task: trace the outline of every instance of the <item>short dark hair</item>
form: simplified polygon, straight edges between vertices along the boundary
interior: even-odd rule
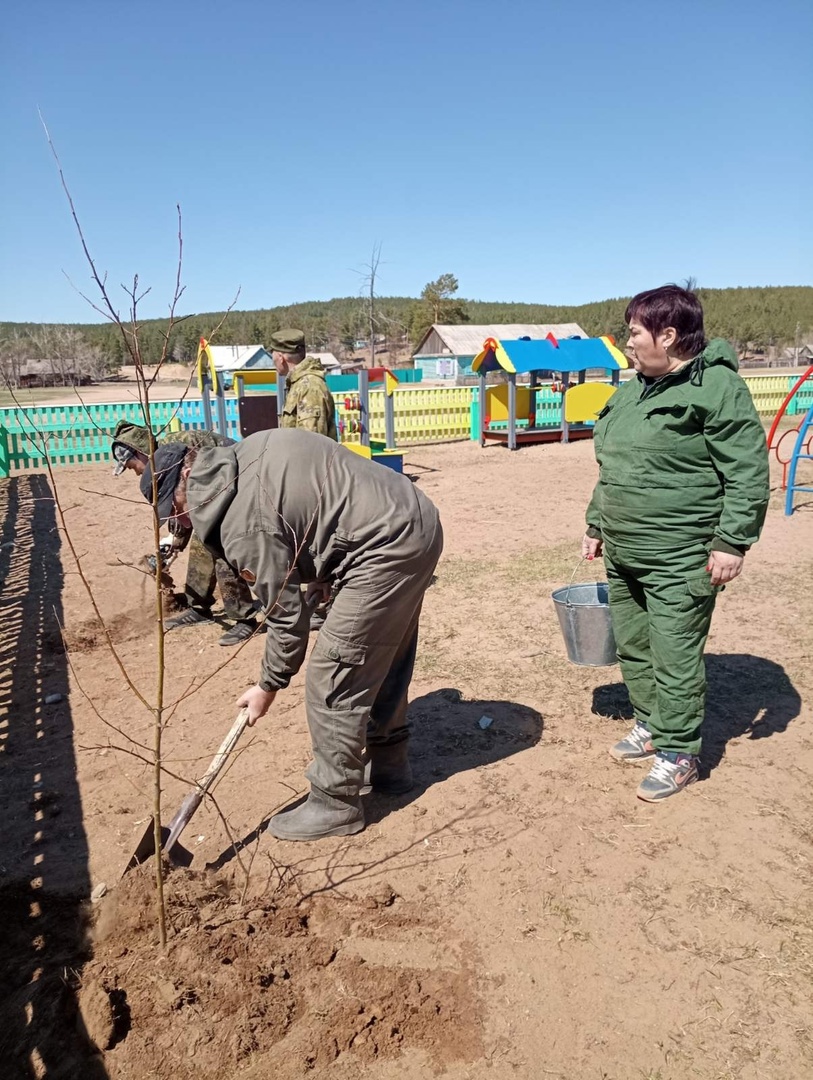
[[[693,358],[703,350],[707,343],[705,335],[703,310],[700,301],[693,292],[673,284],[642,292],[633,297],[626,309],[625,320],[628,325],[634,318],[654,337],[670,326],[677,331],[676,352],[687,358]]]

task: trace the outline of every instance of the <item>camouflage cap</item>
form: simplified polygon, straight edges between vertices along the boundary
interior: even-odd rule
[[[113,440],[124,444],[136,451],[148,455],[151,447],[157,441],[146,426],[137,425],[125,420],[121,420],[117,424],[113,434]]]
[[[266,348],[271,352],[276,351],[289,354],[305,350],[306,346],[304,331],[292,328],[284,328],[273,333],[267,341]]]
[[[147,456],[149,455],[151,443],[155,444],[154,437],[146,426],[135,425],[126,420],[118,421],[114,432],[111,450],[116,464],[113,475],[118,477],[124,470],[128,459],[137,453]]]

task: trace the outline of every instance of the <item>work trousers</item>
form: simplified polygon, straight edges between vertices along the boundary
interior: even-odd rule
[[[213,606],[215,595],[215,583],[219,586],[226,614],[230,618],[236,620],[248,620],[254,616],[255,605],[250,589],[237,572],[223,560],[215,558],[193,533],[189,545],[189,556],[185,590],[188,606],[207,611]]]
[[[610,612],[622,676],[628,689],[636,720],[650,731],[655,748],[663,751],[699,754],[705,705],[706,681],[704,651],[719,587],[712,586],[707,570],[708,545],[698,545],[670,552],[644,553],[614,548],[605,538],[604,555],[609,585]]]
[[[313,787],[338,798],[356,798],[363,781],[365,746],[373,759],[377,748],[407,742],[409,735],[407,720],[408,690],[414,669],[421,605],[442,549],[442,531],[435,507],[418,492],[423,509],[422,526],[406,545],[393,545],[367,556],[348,571],[337,590],[309,660],[306,676],[306,708],[314,759],[306,774]]]

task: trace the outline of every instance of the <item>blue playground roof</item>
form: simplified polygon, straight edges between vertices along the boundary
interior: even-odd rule
[[[594,368],[609,370],[625,369],[629,366],[625,356],[615,346],[609,337],[594,338],[573,338],[554,341],[549,338],[538,340],[527,340],[523,339],[502,341],[488,339],[472,364],[472,371],[479,374],[501,370],[517,374],[542,371],[561,373],[578,372]]]

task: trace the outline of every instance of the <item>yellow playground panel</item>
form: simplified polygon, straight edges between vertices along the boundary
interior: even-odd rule
[[[605,383],[589,383],[585,382],[569,388],[564,397],[564,409],[565,421],[569,423],[581,423],[594,422],[615,391],[615,387]],[[521,416],[521,410],[517,410]]]
[[[492,422],[507,422],[510,414],[509,401],[509,385],[505,383],[489,387],[486,392],[487,414]],[[518,385],[516,389],[516,416],[521,417],[528,417],[531,405],[531,396],[529,387]]]

